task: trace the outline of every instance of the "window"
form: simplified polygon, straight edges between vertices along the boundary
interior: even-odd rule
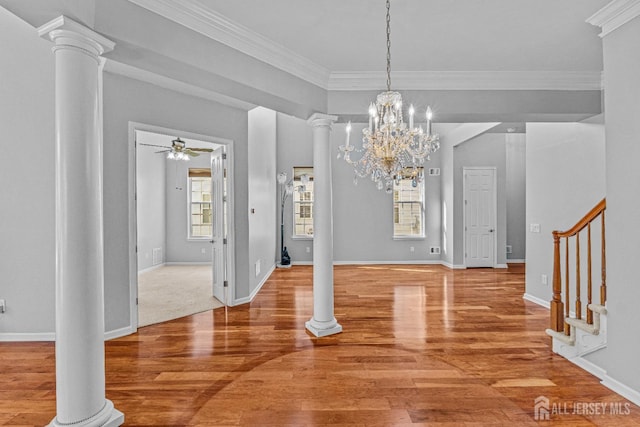
[[[313,237],[313,167],[294,167],[293,172],[293,184],[294,188],[293,195],[294,223],[294,237]],[[303,176],[309,179],[305,184]]]
[[[424,237],[424,180],[415,180],[410,177],[400,179],[400,183],[394,183],[393,202],[394,238],[419,238]],[[419,175],[423,174],[421,167]]]
[[[191,239],[200,239],[211,238],[212,232],[213,215],[211,199],[211,170],[208,168],[189,168],[189,198],[188,202],[189,210],[189,233],[188,237]]]

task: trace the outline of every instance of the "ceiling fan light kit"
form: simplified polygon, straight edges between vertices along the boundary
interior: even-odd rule
[[[187,147],[185,141],[184,141],[178,137],[172,141],[172,145],[169,147],[161,145],[142,143],[139,145],[162,148],[164,149],[155,153],[167,153],[166,158],[172,160],[177,160],[189,161],[193,157],[199,156],[201,152],[211,152],[214,150],[210,148],[193,148]]]

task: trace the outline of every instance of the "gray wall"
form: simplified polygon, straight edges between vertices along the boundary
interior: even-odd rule
[[[527,228],[526,251],[527,258],[526,281],[526,294],[547,302],[552,299],[553,245],[552,230],[568,230],[605,196],[605,160],[604,127],[597,123],[527,123],[526,148],[526,220]],[[532,233],[529,229],[529,224],[540,224],[540,233]],[[542,274],[547,275],[547,285],[542,284]]]
[[[188,168],[211,168],[211,156],[207,153],[203,153],[199,156],[191,158],[188,162],[164,159],[166,170],[166,180],[165,184],[166,194],[166,262],[189,263],[193,262],[202,263],[212,262],[212,253],[210,239],[199,240],[195,239],[188,239],[188,183]],[[218,147],[213,144],[206,144],[209,148]]]
[[[631,387],[638,393],[640,389],[640,378],[638,367],[638,355],[640,351],[640,342],[637,338],[640,321],[640,311],[637,306],[640,296],[640,288],[635,267],[640,257],[640,229],[636,223],[640,217],[640,199],[638,195],[640,146],[638,137],[640,133],[640,57],[637,53],[640,36],[640,18],[637,17],[603,38],[605,87],[606,137],[607,243],[608,320],[609,326],[606,370],[610,377]]]
[[[140,145],[140,143],[157,144],[161,142],[157,135],[138,132],[136,138],[138,143],[136,152],[137,222],[138,272],[153,267],[153,248],[162,248],[163,258],[159,261],[162,263],[166,257],[166,179],[165,156],[155,153],[159,148]]]
[[[454,183],[453,220],[454,228],[454,264],[459,265],[465,263],[464,256],[464,216],[463,167],[496,167],[496,184],[497,204],[496,208],[497,222],[496,237],[497,253],[496,264],[506,264],[506,159],[505,138],[504,134],[485,133],[453,147]]]
[[[274,227],[276,223],[276,173],[276,111],[260,107],[249,111],[248,116],[248,157],[249,239],[251,243],[249,247],[249,270],[250,289],[253,293],[267,277],[275,266],[276,250],[276,231]]]
[[[156,86],[110,73],[104,74],[104,194],[105,216],[105,298],[107,331],[129,326],[129,268],[128,249],[129,241],[128,218],[128,125],[132,121],[234,140],[234,182],[235,226],[236,297],[249,296],[248,260],[247,169],[247,113],[212,102],[163,89]]]
[[[506,244],[512,246],[512,253],[506,255],[507,261],[514,260],[526,260],[526,138],[525,134],[505,134],[506,150]]]
[[[429,255],[429,246],[440,246],[440,186],[440,176],[425,177],[425,190],[426,210],[425,214],[426,232],[426,239],[393,240],[393,207],[392,196],[380,190],[368,179],[359,179],[356,187],[353,182],[353,168],[341,159],[336,159],[339,145],[343,145],[345,141],[345,123],[338,123],[333,125],[331,136],[332,157],[334,249],[334,261],[339,262],[407,262],[436,261],[440,259],[440,255]],[[278,170],[286,172],[290,178],[294,166],[313,166],[311,129],[305,121],[282,114],[278,114],[278,141],[277,148]],[[312,262],[313,241],[307,239],[291,239],[293,216],[290,198],[285,206],[285,244],[288,248],[293,262]],[[361,134],[364,124],[353,123],[351,142],[357,146],[361,145]],[[424,167],[440,167],[440,156],[437,152]],[[277,227],[279,240],[279,220]]]
[[[55,192],[54,169],[54,66],[50,43],[37,37],[33,28],[0,7],[0,65],[0,121],[5,148],[13,147],[0,155],[0,178],[3,184],[0,189],[0,298],[6,299],[7,311],[0,315],[0,333],[30,333],[53,332],[55,317],[54,309],[55,283]],[[15,148],[16,155],[9,154]]]

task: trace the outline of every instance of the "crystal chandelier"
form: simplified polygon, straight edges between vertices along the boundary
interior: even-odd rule
[[[414,126],[415,109],[412,104],[408,109],[409,119],[408,127],[403,119],[402,100],[400,93],[391,90],[390,19],[390,0],[386,0],[386,28],[387,56],[386,60],[387,90],[378,95],[375,103],[369,105],[369,123],[367,128],[363,129],[362,149],[350,144],[351,122],[347,124],[345,145],[340,146],[338,158],[343,157],[346,162],[354,167],[355,175],[353,183],[357,184],[357,178],[370,177],[380,191],[383,187],[387,193],[392,193],[394,182],[399,183],[401,179],[410,178],[415,185],[423,179],[422,166],[424,162],[430,160],[429,154],[439,149],[439,136],[433,133],[431,128],[433,113],[429,106],[426,110],[426,129]],[[363,154],[359,160],[352,160],[350,154],[355,151]]]

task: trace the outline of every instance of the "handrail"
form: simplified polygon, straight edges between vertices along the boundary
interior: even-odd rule
[[[606,209],[606,198],[604,198],[570,229],[566,231],[553,231],[553,235],[556,235],[561,238],[564,237],[570,237],[576,234],[581,231],[599,215]]]
[[[570,325],[564,320],[570,316],[570,297],[569,238],[575,237],[575,259],[576,263],[575,274],[575,313],[576,319],[582,319],[581,285],[580,232],[587,227],[587,300],[586,323],[590,325],[594,320],[589,308],[592,303],[592,289],[593,283],[591,271],[592,261],[591,250],[592,252],[591,223],[600,215],[601,225],[601,270],[600,305],[604,306],[606,302],[606,286],[605,219],[606,199],[603,199],[572,227],[566,231],[552,231],[554,248],[553,257],[554,261],[553,270],[553,298],[550,304],[550,329],[570,335]],[[563,300],[561,256],[560,244],[563,237],[565,241],[565,265],[564,302]]]

